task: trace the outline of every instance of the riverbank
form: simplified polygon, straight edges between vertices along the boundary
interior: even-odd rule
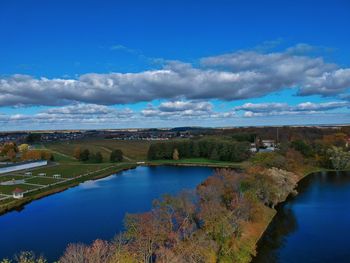
[[[254,249],[250,250],[252,251],[251,256],[256,256],[259,241],[261,240],[268,228],[275,216],[276,216],[278,212],[274,207],[274,209],[266,207],[267,209],[263,212],[265,213],[264,218],[265,218],[264,222],[261,222],[259,232],[258,230],[254,238],[252,238],[251,242],[254,243]],[[317,167],[307,167],[304,173],[299,176],[298,179],[297,184],[299,184],[302,180],[306,178],[310,175],[316,173],[323,172],[336,171],[333,169],[328,169]],[[291,194],[295,194],[292,191],[284,200],[278,203],[278,205],[281,205],[287,201]]]
[[[242,168],[242,163],[240,162],[235,163],[231,162],[218,161],[202,158],[188,158],[190,159],[170,160],[157,160],[145,162],[145,165],[154,166],[164,165],[183,166],[197,166],[201,167],[222,168]]]
[[[74,187],[86,181],[91,180],[95,180],[103,178],[120,172],[125,170],[137,168],[137,165],[133,163],[127,164],[113,165],[101,171],[93,172],[83,175],[61,183],[62,184],[51,186],[46,187],[43,189],[39,189],[28,194],[22,199],[13,199],[4,201],[0,201],[0,216],[4,214],[13,210],[20,209],[25,205],[31,202],[45,197],[50,195],[64,191],[72,187]]]

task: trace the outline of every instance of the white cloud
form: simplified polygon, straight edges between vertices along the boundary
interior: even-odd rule
[[[17,123],[25,124],[46,123],[64,124],[69,123],[73,124],[92,123],[117,123],[132,119],[134,116],[134,112],[127,108],[122,110],[118,110],[105,106],[101,105],[87,104],[77,104],[58,108],[52,108],[32,115],[24,114],[4,115],[6,114],[0,115],[0,123],[14,124]]]
[[[183,119],[191,119],[196,118],[205,119],[226,118],[230,118],[235,117],[234,111],[228,112],[217,112],[213,110],[213,106],[210,102],[196,101],[171,101],[161,103],[157,108],[151,105],[147,108],[141,111],[142,116],[147,117],[156,117],[162,119],[172,119],[176,120]]]
[[[36,78],[25,75],[16,75],[0,78],[0,106],[50,105],[48,106],[66,105],[79,102],[83,103],[104,105],[125,104],[162,99],[176,100],[183,99],[192,100],[215,99],[227,100],[227,101],[260,97],[285,88],[295,88],[301,96],[311,95],[334,96],[345,93],[350,86],[350,68],[342,68],[335,64],[325,62],[321,57],[316,58],[294,54],[295,50],[310,49],[305,43],[283,52],[267,53],[260,53],[256,51],[242,51],[202,59],[199,67],[178,61],[168,62],[162,69],[131,73],[85,74],[76,79],[49,78]],[[124,49],[124,46],[118,45],[114,49]]]
[[[244,111],[243,116],[246,117],[276,116],[301,115],[321,113],[325,113],[327,111],[344,108],[345,107],[350,107],[350,102],[340,101],[333,101],[335,102],[317,103],[306,102],[293,106],[289,105],[286,103],[247,103],[241,106],[238,106],[234,108],[237,111]]]

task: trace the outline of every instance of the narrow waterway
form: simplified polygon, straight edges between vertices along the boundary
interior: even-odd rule
[[[0,217],[0,259],[4,257],[12,257],[15,252],[26,250],[33,251],[38,254],[42,253],[51,262],[58,259],[64,250],[68,243],[74,243],[78,242],[89,243],[98,238],[103,239],[111,239],[117,233],[123,229],[123,219],[126,213],[137,213],[149,210],[152,205],[152,201],[166,193],[175,194],[185,189],[193,189],[213,173],[213,169],[204,167],[189,167],[159,166],[157,167],[140,167],[113,175],[99,180],[86,182],[60,193],[46,197],[28,204],[20,211],[13,211]]]
[[[324,172],[310,175],[300,182],[298,188],[299,193],[296,197],[290,198],[283,204],[278,207],[278,213],[272,222],[258,245],[258,256],[252,261],[255,263],[272,263],[276,262],[291,263],[320,263],[341,263],[350,262],[350,172]]]

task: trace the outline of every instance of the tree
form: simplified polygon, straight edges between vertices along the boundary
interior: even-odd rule
[[[44,150],[28,150],[30,151],[23,152],[22,155],[22,160],[51,160],[51,162],[54,158],[51,152]]]
[[[347,152],[343,151],[343,149],[339,147],[333,146],[332,148],[328,150],[329,156],[330,154],[330,159],[335,170],[343,170],[350,166],[350,152]]]
[[[94,161],[97,163],[101,163],[103,161],[103,157],[101,153],[102,152],[97,152],[94,157]]]
[[[296,140],[291,142],[291,147],[303,154],[303,156],[308,157],[312,157],[313,155],[313,151],[310,145],[306,143],[302,140]]]
[[[179,160],[179,153],[177,149],[175,148],[173,152],[173,156],[172,154],[173,157],[173,160]]]
[[[79,146],[75,148],[74,151],[74,155],[73,153],[74,158],[77,158],[75,159],[80,160],[81,156],[81,146],[80,148]]]
[[[80,159],[78,160],[83,161],[88,161],[90,158],[90,151],[88,149],[84,149],[81,153],[80,155]]]
[[[214,148],[210,155],[210,159],[215,160],[219,160],[218,150],[217,152],[216,148]]]
[[[123,159],[123,153],[120,149],[116,149],[112,151],[110,155],[110,161],[113,162],[121,162]]]
[[[47,260],[41,256],[38,257],[32,252],[25,251],[15,256],[15,261],[18,263],[47,263]]]
[[[18,146],[19,153],[20,152],[22,153],[28,151],[29,149],[29,145],[27,144],[22,144]]]
[[[7,155],[6,155],[8,159],[12,161],[15,160],[16,157],[16,153],[14,149],[10,149],[7,153]]]
[[[106,241],[100,240],[95,240],[91,246],[89,246],[82,244],[69,244],[64,254],[60,259],[59,262],[62,263],[107,263],[112,262],[111,260],[113,256],[114,248],[112,244]]]

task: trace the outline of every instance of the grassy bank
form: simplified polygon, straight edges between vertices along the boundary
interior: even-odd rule
[[[202,158],[187,158],[189,159],[171,160],[159,160],[149,161],[145,163],[150,166],[155,165],[166,165],[185,166],[202,166],[218,168],[241,168],[242,164],[243,163],[238,163],[228,162],[218,161]]]

